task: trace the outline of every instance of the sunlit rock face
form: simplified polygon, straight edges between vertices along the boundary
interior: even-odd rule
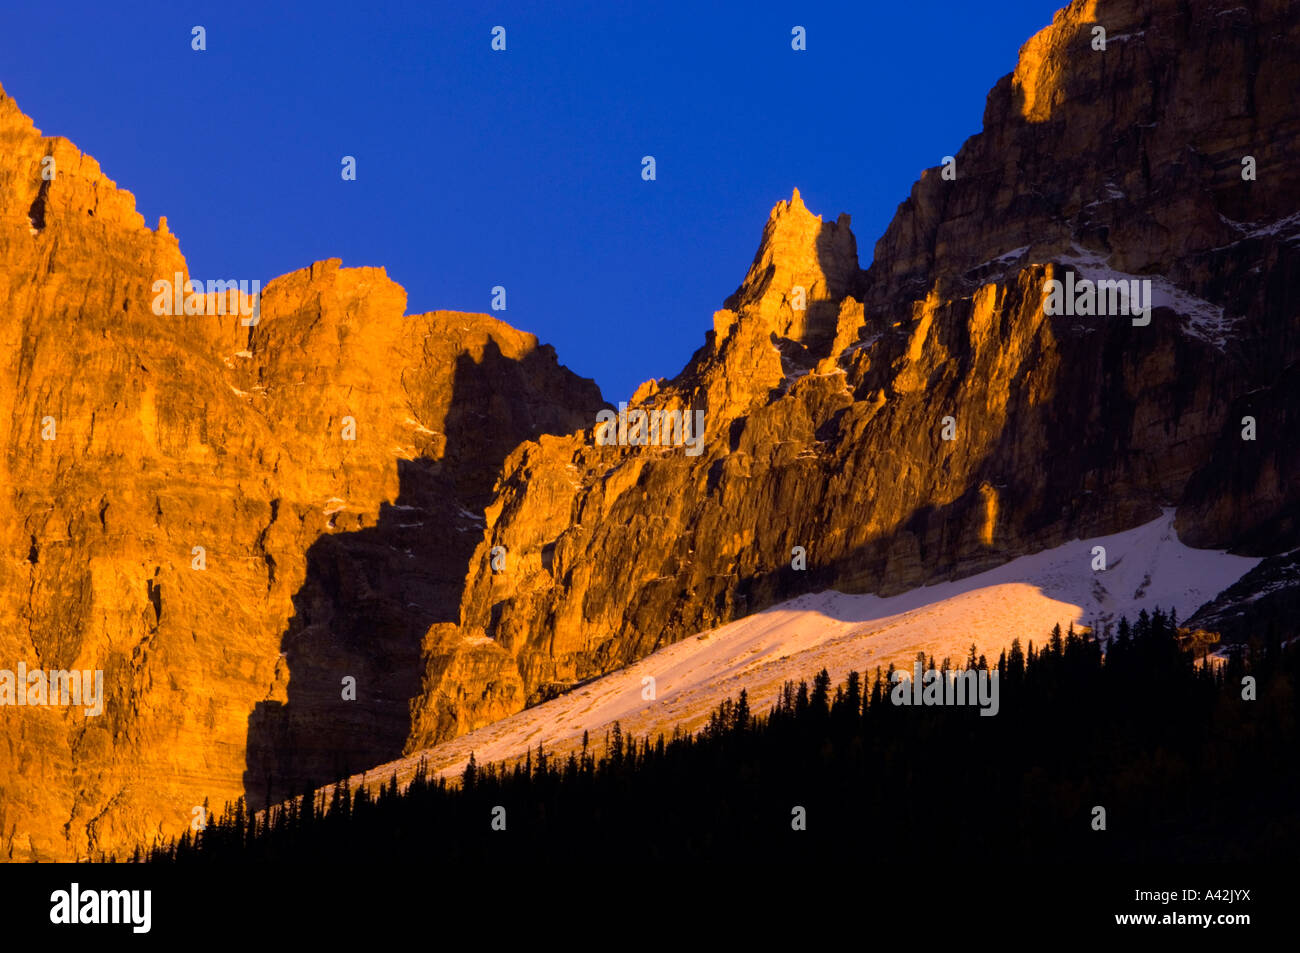
[[[825,223],[806,208],[796,187],[790,200],[777,203],[763,232],[758,252],[741,286],[725,303],[725,310],[755,318],[780,339],[812,349],[828,350],[836,334],[839,305],[861,282],[856,241],[849,227],[850,217],[843,213],[835,223]]]
[[[952,178],[936,168],[923,173],[861,273],[847,216],[830,223],[807,211],[797,192],[774,208],[744,283],[716,314],[705,344],[676,379],[643,384],[631,402],[634,408],[703,408],[708,434],[698,457],[673,446],[599,445],[595,431],[523,444],[507,460],[467,581],[458,624],[436,625],[425,638],[426,671],[409,750],[467,731],[684,637],[811,589],[890,593],[979,570],[1064,541],[1136,527],[1176,504],[1183,541],[1263,554],[1299,544],[1295,378],[1300,332],[1300,233],[1299,108],[1294,97],[1300,21],[1284,1],[1248,9],[1232,2],[1090,2],[1075,2],[1023,47],[1018,66],[989,93],[983,131],[955,151]],[[1123,315],[1046,315],[1046,281],[1148,280],[1149,324]],[[510,554],[505,571],[491,571],[488,553],[498,545]],[[1256,440],[1242,440],[1244,416],[1257,418]],[[806,549],[807,570],[793,569],[795,546]],[[1245,156],[1253,157],[1254,180],[1243,179]]]
[[[104,712],[96,718],[70,707],[0,707],[0,860],[66,859],[131,848],[188,829],[197,805],[293,793],[400,751],[411,729],[410,700],[420,688],[420,641],[431,624],[455,617],[466,569],[501,460],[523,439],[580,428],[602,404],[596,387],[559,367],[550,348],[488,316],[447,313],[405,315],[406,294],[379,269],[340,269],[338,261],[322,262],[265,285],[257,323],[240,314],[155,314],[154,282],[188,274],[175,236],[147,228],[132,199],[66,140],[42,137],[11,99],[0,93],[0,449],[0,667],[104,671]],[[355,701],[341,701],[347,676],[355,680]]]

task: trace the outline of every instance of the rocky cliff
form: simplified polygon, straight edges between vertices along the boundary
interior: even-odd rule
[[[947,167],[926,171],[878,244],[871,269],[860,273],[847,216],[828,224],[806,210],[797,192],[773,211],[752,267],[691,362],[675,379],[644,384],[630,403],[646,410],[703,409],[708,433],[698,457],[670,445],[607,445],[599,430],[524,444],[508,458],[464,592],[459,621],[432,627],[424,645],[427,669],[408,751],[442,740],[652,652],[655,648],[807,590],[888,593],[972,572],[1061,541],[1134,527],[1174,504],[1183,541],[1264,554],[1300,544],[1294,386],[1300,347],[1300,171],[1291,159],[1300,144],[1300,9],[1283,2],[1073,2],[1023,47],[1017,68],[989,94],[982,133],[967,141]],[[1047,280],[1147,280],[1152,307],[1149,317],[1046,314]],[[485,553],[499,545],[512,555],[505,572],[487,571]],[[1242,439],[1247,415],[1254,418],[1254,440]]]
[[[104,714],[87,718],[80,707],[0,707],[0,859],[68,859],[176,835],[191,824],[193,806],[249,794],[255,803],[399,753],[410,731],[410,699],[419,689],[420,640],[431,624],[452,618],[500,461],[523,439],[581,428],[602,404],[597,387],[559,367],[550,348],[484,314],[405,314],[405,293],[378,268],[342,269],[332,260],[274,280],[263,290],[258,320],[235,314],[156,315],[153,282],[189,273],[173,234],[147,228],[132,199],[65,139],[44,138],[0,91],[0,449],[0,668],[103,670]],[[344,701],[345,677],[355,678],[355,700]]]

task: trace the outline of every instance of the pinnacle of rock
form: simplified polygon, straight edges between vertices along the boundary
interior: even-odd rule
[[[807,209],[796,187],[790,199],[776,203],[765,228],[755,258],[742,284],[724,305],[727,309],[756,316],[778,336],[805,345],[823,344],[834,336],[839,302],[855,287],[860,277],[856,245],[847,214],[828,224]]]

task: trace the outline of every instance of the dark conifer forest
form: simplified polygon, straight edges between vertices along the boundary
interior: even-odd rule
[[[381,861],[405,855],[452,863],[530,862],[540,858],[688,863],[725,858],[763,865],[795,860],[840,860],[848,864],[1078,862],[1293,861],[1300,843],[1297,711],[1300,653],[1275,632],[1263,634],[1218,666],[1197,660],[1206,650],[1170,616],[1158,611],[1120,622],[1106,648],[1090,635],[1054,630],[1041,645],[1015,643],[993,665],[973,654],[953,667],[997,671],[1001,702],[996,717],[981,717],[977,707],[895,705],[890,696],[892,670],[851,675],[837,687],[823,670],[808,683],[787,684],[775,707],[754,711],[745,692],[719,706],[701,732],[654,738],[624,737],[620,725],[576,754],[554,757],[541,747],[513,766],[471,763],[457,783],[432,778],[422,769],[404,791],[394,778],[377,793],[337,785],[330,800],[307,794],[256,816],[236,802],[200,831],[131,859],[189,864],[207,861]]]

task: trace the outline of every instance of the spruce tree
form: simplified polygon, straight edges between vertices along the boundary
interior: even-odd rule
[[[827,712],[829,700],[829,692],[831,680],[827,669],[823,668],[814,678],[812,694],[810,704],[817,716]]]
[[[850,672],[847,678],[845,695],[844,700],[846,712],[855,717],[860,714],[862,706],[862,688],[860,675],[856,670]]]
[[[751,714],[746,689],[742,688],[733,711],[733,721],[732,730],[737,733],[744,733],[749,727]]]

